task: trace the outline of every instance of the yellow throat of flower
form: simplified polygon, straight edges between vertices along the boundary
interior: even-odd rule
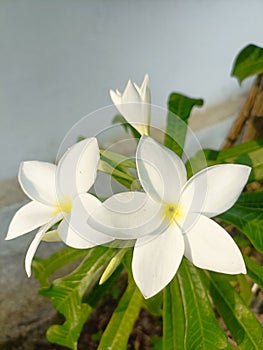
[[[175,203],[167,203],[164,205],[163,212],[163,216],[166,220],[170,222],[173,221],[177,221],[183,217],[184,216],[183,212],[182,207]]]
[[[61,212],[70,213],[72,208],[72,202],[71,198],[65,197],[64,199],[60,201],[55,203],[54,214],[54,216]]]

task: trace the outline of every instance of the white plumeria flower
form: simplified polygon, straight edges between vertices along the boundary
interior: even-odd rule
[[[80,207],[84,206],[87,214],[87,220],[85,224],[109,236],[123,240],[136,239],[132,263],[132,270],[135,281],[145,298],[150,298],[163,289],[174,277],[184,255],[197,267],[228,274],[246,273],[246,269],[241,252],[229,234],[219,225],[209,218],[228,210],[235,203],[247,181],[251,168],[243,165],[231,164],[217,165],[204,169],[187,181],[185,165],[176,154],[158,143],[148,136],[143,136],[138,145],[136,157],[138,176],[145,193],[139,192],[127,192],[114,195],[102,203],[92,204],[93,199]],[[79,230],[79,235],[86,239]]]
[[[125,89],[123,93],[117,90],[116,91],[110,90],[110,95],[113,102],[119,111],[130,124],[142,135],[144,134],[149,135],[150,114],[150,96],[149,81],[149,77],[146,73],[141,87],[134,83],[129,80]]]
[[[124,238],[124,234],[137,236],[132,261],[132,270],[135,281],[145,298],[150,298],[163,289],[174,277],[184,255],[197,267],[228,274],[246,273],[246,268],[241,252],[229,234],[220,226],[210,218],[226,211],[235,203],[247,181],[251,168],[243,165],[231,164],[216,165],[202,170],[187,181],[185,166],[180,158],[173,152],[158,143],[149,137],[143,136],[139,143],[136,156],[138,175],[145,193],[134,192],[118,194],[108,199],[100,209],[95,216],[101,220],[100,231],[105,224],[105,229],[110,235],[111,228],[109,223],[113,222],[115,226],[115,232]]]
[[[210,218],[227,210],[235,203],[247,181],[251,168],[243,165],[229,164],[211,166],[194,175],[191,179],[187,181],[185,166],[180,158],[173,152],[158,143],[149,137],[143,136],[139,143],[136,156],[138,175],[147,197],[152,199],[156,206],[154,213],[154,221],[159,220],[167,223],[163,231],[156,234],[148,230],[148,235],[137,239],[135,244],[132,263],[132,270],[135,281],[145,298],[150,298],[163,289],[174,277],[184,255],[197,267],[228,274],[246,273],[246,269],[241,252],[231,237],[223,228]],[[152,202],[148,199],[145,203],[145,211],[150,210],[147,202],[154,208]]]
[[[27,252],[25,260],[25,268],[29,277],[31,274],[31,262],[38,246],[42,240],[46,240],[51,241],[56,239],[52,233],[47,232],[53,225],[61,221],[56,232],[62,240],[72,246],[78,248],[88,248],[101,243],[110,242],[112,238],[89,228],[89,232],[85,235],[92,240],[89,241],[84,239],[78,235],[76,231],[70,229],[68,224],[72,214],[76,212],[75,205],[76,198],[81,195],[97,199],[90,194],[86,193],[94,183],[96,177],[98,164],[100,156],[96,138],[91,138],[82,141],[76,144],[69,149],[60,160],[57,165],[45,162],[35,161],[27,161],[22,163],[19,170],[18,180],[25,194],[32,200],[17,211],[10,224],[6,239],[9,240],[18,237],[39,227],[40,227]],[[76,213],[74,220],[78,219],[81,225],[87,218]],[[94,243],[94,234],[96,242]]]

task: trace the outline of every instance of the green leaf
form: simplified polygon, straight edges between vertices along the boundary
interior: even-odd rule
[[[225,222],[233,225],[246,235],[256,249],[263,253],[263,213],[262,209],[256,209],[243,206],[236,205],[230,209],[226,212],[217,217],[221,219]]]
[[[176,275],[170,284],[164,289],[163,294],[163,349],[170,349],[177,350],[184,349],[185,323],[185,318],[181,292],[178,280],[177,275]]]
[[[205,277],[202,271],[196,268],[185,259],[183,259],[179,270],[176,275],[174,280],[165,292],[164,307],[164,349],[171,349],[176,350],[187,349],[191,350],[200,349],[206,350],[217,349],[229,349],[230,347],[226,336],[218,324],[208,297],[205,286],[202,281]]]
[[[172,93],[169,98],[168,103],[168,111],[166,132],[164,144],[180,156],[182,155],[184,147],[185,140],[187,129],[187,125],[188,121],[191,111],[194,106],[199,106],[199,107],[203,105],[203,99],[195,99],[182,95],[178,93]]]
[[[237,274],[237,279],[239,286],[239,293],[242,298],[247,306],[249,306],[252,300],[253,296],[253,294],[251,290],[251,286],[247,279],[245,275],[241,274],[239,274],[238,276]]]
[[[155,316],[162,316],[163,312],[162,308],[163,304],[163,296],[162,292],[161,292],[156,295],[148,299],[144,299],[143,303],[143,307],[151,314]]]
[[[50,286],[40,290],[40,294],[49,297],[57,311],[65,317],[65,322],[61,325],[54,325],[49,328],[47,332],[47,337],[49,341],[54,343],[68,347],[73,350],[77,350],[77,342],[83,326],[92,311],[92,306],[82,302],[83,295],[87,289],[98,275],[98,273],[114,254],[113,249],[100,246],[90,249],[82,263],[68,276],[54,280]]]
[[[48,281],[51,275],[57,270],[74,260],[82,258],[87,254],[88,250],[72,249],[74,248],[66,247],[51,255],[47,259],[33,258],[32,266],[34,273],[35,278],[37,279],[42,287],[48,285]]]
[[[242,193],[237,202],[236,201],[236,205],[241,206],[248,208],[263,209],[263,191],[257,191],[253,192],[248,192]]]
[[[263,289],[263,267],[249,257],[245,255],[244,254],[244,259],[246,264],[247,270],[247,272],[251,279],[256,283],[257,283],[260,288]]]
[[[142,296],[134,282],[130,278],[128,286],[122,297],[119,302],[117,307],[112,316],[108,324],[106,329],[103,334],[99,345],[98,350],[104,350],[109,349],[114,350],[127,349],[127,345],[129,337],[140,311],[142,303]]]
[[[224,321],[238,345],[238,349],[243,350],[259,350],[263,348],[263,329],[261,325],[242,299],[230,284],[227,277],[225,275],[214,273],[209,273],[208,276],[210,283],[210,292],[216,306]]]
[[[239,53],[234,63],[233,68],[231,75],[237,78],[238,79],[240,84],[241,84],[243,80],[250,76],[251,76],[263,73],[263,48],[257,46],[252,44],[251,44],[242,49]]]
[[[251,141],[241,144],[235,146],[221,151],[218,151],[217,159],[219,162],[226,161],[230,162],[238,157],[242,155],[245,155],[254,151],[256,151],[262,148],[263,146],[263,138]]]
[[[193,174],[190,169],[194,168],[195,172],[194,173],[203,169],[208,166],[225,163],[229,163],[242,164],[252,167],[252,170],[249,178],[248,183],[255,181],[259,181],[263,180],[263,139],[259,139],[241,145],[235,146],[229,149],[221,151],[207,150],[200,151],[192,158],[188,161],[186,165],[188,172],[190,176]],[[206,162],[204,162],[204,155],[206,159]]]

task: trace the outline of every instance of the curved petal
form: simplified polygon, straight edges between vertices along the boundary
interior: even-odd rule
[[[83,193],[87,192],[94,183],[97,173],[97,169],[100,156],[98,144],[96,138],[90,138],[75,144],[65,153],[61,159],[58,164],[56,178],[58,194],[58,198],[73,198],[79,193]]]
[[[5,239],[8,240],[18,237],[39,227],[46,223],[52,218],[53,214],[53,208],[35,201],[31,201],[18,210],[14,216],[9,226],[7,235]]]
[[[161,145],[151,138],[143,135],[138,145],[136,156],[138,175],[141,183],[144,189],[153,199],[164,202],[173,203],[177,203],[179,199],[181,190],[186,181],[186,169],[181,159],[172,151]]]
[[[86,206],[91,205],[94,207],[102,204],[96,198],[89,194],[83,194],[74,199],[73,206],[71,213],[61,222],[58,228],[58,233],[62,240],[69,246],[80,249],[84,249],[111,242],[114,238],[110,236],[104,234],[96,230],[90,226],[87,221],[88,215],[86,210]]]
[[[237,245],[231,237],[222,227],[212,220],[202,215],[199,215],[192,228],[184,235],[185,243],[185,255],[195,266],[217,272],[229,274],[233,274],[246,273],[246,267],[241,253]]]
[[[150,104],[151,100],[150,94],[149,83],[149,75],[147,74],[146,73],[144,79],[140,88],[135,85],[141,96],[142,101],[146,103]]]
[[[209,167],[199,172],[190,179],[186,184],[182,192],[181,200],[180,200],[187,213],[189,211],[197,213],[202,213],[209,217],[215,216],[229,209],[235,203],[247,182],[251,169],[250,167],[244,165],[232,164],[222,164]]]
[[[168,285],[175,275],[180,264],[184,253],[184,239],[178,226],[174,224],[169,226],[165,232],[150,241],[146,243],[144,238],[137,240],[134,250],[132,262],[132,270],[134,279],[138,287],[146,299],[152,297]]]
[[[26,161],[22,162],[19,169],[18,180],[22,189],[26,194],[30,198],[39,202],[43,204],[49,205],[53,205],[57,201],[56,192],[56,182],[55,178],[56,172],[56,165],[50,163],[37,161]]]
[[[56,223],[63,218],[63,213],[60,213],[57,215],[49,221],[46,225],[42,226],[35,236],[28,249],[25,259],[25,269],[28,276],[29,278],[31,275],[31,264],[36,251],[39,245],[47,230],[53,226]]]
[[[122,239],[133,239],[163,231],[163,220],[162,215],[163,207],[161,203],[154,202],[147,194],[140,192],[123,192],[112,196],[103,203],[95,208],[91,203],[86,203],[86,209],[89,214],[88,223],[97,230],[98,230],[115,238]],[[169,223],[165,223],[166,227]]]

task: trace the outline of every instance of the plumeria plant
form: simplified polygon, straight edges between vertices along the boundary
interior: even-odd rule
[[[188,160],[185,145],[188,128],[187,124],[192,108],[203,105],[203,101],[174,93],[170,95],[168,103],[167,123],[162,142],[156,139],[151,119],[149,78],[146,74],[141,86],[129,81],[123,92],[110,90],[110,96],[120,115],[114,121],[124,121],[127,132],[136,137],[136,150],[134,159],[119,153],[100,149],[96,136],[83,139],[70,147],[60,159],[57,165],[38,161],[28,161],[21,164],[18,177],[21,187],[31,201],[18,210],[10,224],[6,239],[13,239],[38,228],[26,254],[25,267],[27,275],[31,276],[31,266],[41,286],[40,294],[49,298],[58,312],[65,317],[61,324],[51,325],[47,332],[47,337],[50,342],[75,350],[84,325],[104,302],[105,298],[111,298],[116,305],[107,323],[97,330],[96,344],[99,350],[123,350],[129,348],[175,350],[190,349],[263,349],[263,330],[256,313],[250,310],[251,303],[263,285],[263,272],[259,253],[263,253],[263,192],[260,185],[263,178],[263,139],[257,139],[219,151],[201,150]],[[238,55],[232,73],[241,81],[250,76],[263,73],[263,49],[250,44]],[[133,348],[130,336],[137,319],[143,317],[140,310],[145,310],[162,328],[161,333],[149,338],[149,344]],[[121,192],[114,193],[106,198],[100,198],[91,188],[95,184],[98,171],[106,173],[123,186]],[[54,242],[62,241],[66,246],[46,259],[33,258],[40,241]],[[69,274],[56,277],[59,270],[67,264]]]

